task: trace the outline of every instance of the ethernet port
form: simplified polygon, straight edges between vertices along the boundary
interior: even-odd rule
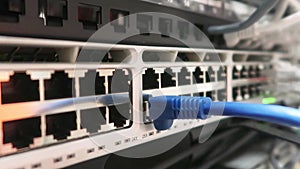
[[[127,71],[128,70],[116,69],[113,74],[113,76],[109,77],[109,79],[108,86],[109,84],[108,91],[110,93],[115,93],[128,92],[130,88],[129,86],[130,80],[130,78],[128,74],[127,76],[125,71]]]
[[[89,133],[97,133],[99,130],[101,125],[107,124],[106,123],[105,115],[106,113],[106,108],[104,107],[99,107],[101,108],[96,108],[84,110],[81,110],[81,124],[82,128],[86,128]]]
[[[164,37],[169,37],[173,30],[172,19],[164,18],[159,18],[159,31],[161,32],[161,36]]]
[[[218,71],[218,80],[221,81],[225,81],[227,76],[226,73],[227,75],[226,68],[222,66],[221,66]]]
[[[39,99],[39,85],[38,81],[34,80],[31,80],[30,76],[25,73],[15,73],[14,75],[10,77],[10,81],[8,82],[3,82],[1,83],[2,97],[2,102],[3,104],[12,103],[23,102],[34,101],[38,101]]]
[[[238,79],[240,78],[241,74],[241,72],[235,67],[233,67],[232,75],[233,79],[233,80]]]
[[[214,82],[216,80],[215,75],[216,77],[215,71],[211,68],[213,67],[209,67],[205,74],[206,78],[206,82],[208,83],[209,82]]]
[[[262,94],[263,93],[262,89],[262,85],[261,84],[257,84],[256,86],[255,84],[256,92],[257,97],[258,96]]]
[[[85,4],[81,4],[81,2],[78,6],[78,21],[82,23],[84,29],[86,29],[97,30],[99,25],[101,24],[101,16],[102,18],[101,12],[101,8],[102,7],[93,5]]]
[[[207,91],[206,93],[206,97],[208,97],[212,99],[214,102],[215,98],[214,95],[215,93],[211,91]]]
[[[249,93],[249,89],[248,86],[243,86],[241,89],[241,93],[244,99],[249,99],[250,97]]]
[[[248,78],[249,76],[249,74],[247,73],[249,73],[246,67],[244,66],[241,71],[241,78]]]
[[[128,103],[124,104],[117,105],[111,106],[109,106],[109,123],[114,123],[114,126],[118,128],[122,128],[126,126],[128,120],[132,119],[130,111],[130,104]]]
[[[70,79],[66,73],[62,71],[56,71],[53,75],[52,73],[52,78],[48,80],[45,80],[45,98],[48,99],[54,99],[67,98],[71,98],[72,96],[72,79]]]
[[[153,28],[153,17],[149,15],[141,14],[137,14],[137,29],[139,30],[140,34],[145,35],[149,35],[149,33]]]
[[[51,115],[46,116],[46,123],[47,125],[46,130],[46,134],[49,135],[53,135],[55,139],[60,140],[68,139],[67,138],[69,135],[70,137],[70,131],[72,131],[76,129],[76,112],[66,112],[68,113],[64,113]]]
[[[80,78],[80,95],[83,96],[88,96],[105,94],[105,84],[104,86],[105,81],[105,77],[103,76],[99,76],[99,72],[97,72],[94,70],[88,70],[88,72],[86,73],[84,78]]]
[[[193,73],[193,78],[194,78],[193,82],[197,84],[203,83],[203,76],[204,72],[199,68],[201,67],[197,67]]]
[[[159,88],[159,84],[158,79],[159,75],[155,73],[155,70],[151,68],[152,69],[147,69],[145,72],[145,74],[143,74],[143,90],[154,89],[155,89]]]
[[[256,66],[256,70],[255,68],[256,73],[256,77],[261,77],[262,75],[262,70],[258,67],[260,66]]]
[[[129,15],[129,12],[124,10],[115,9],[111,9],[110,12],[110,17],[111,25],[115,26],[114,27],[114,31],[116,32],[125,33],[126,31],[126,27],[129,27],[129,17],[125,17]]]
[[[254,98],[253,97],[257,96],[256,89],[257,88],[253,85],[249,85],[248,89],[250,98]]]
[[[176,80],[175,73],[173,73],[171,68],[166,68],[168,69],[165,69],[163,74],[161,76],[161,85],[163,88],[166,87],[172,87],[176,86]]]
[[[4,22],[15,23],[19,22],[19,19],[20,15],[24,15],[25,13],[25,0],[1,0],[0,3],[0,22]]]
[[[233,101],[236,101],[240,94],[239,93],[239,88],[236,87],[232,89],[232,95],[233,99],[232,97]]]
[[[219,90],[217,92],[217,96],[219,101],[226,101],[226,90],[224,89]]]
[[[190,74],[186,68],[182,68],[181,70],[182,71],[178,73],[178,85],[190,85]]]
[[[33,144],[33,139],[41,136],[40,125],[40,118],[36,117],[38,118],[32,118],[19,120],[6,122],[3,123],[3,140],[4,144],[8,143],[12,143],[13,147],[20,149],[29,147],[30,144]]]
[[[254,67],[252,66],[250,66],[248,70],[249,79],[250,78],[255,78],[256,76],[256,71]]]
[[[63,26],[63,21],[68,19],[68,5],[66,0],[39,0],[38,6],[39,12],[38,10],[39,16],[42,20],[43,19],[45,27],[46,26],[56,26],[60,27]]]

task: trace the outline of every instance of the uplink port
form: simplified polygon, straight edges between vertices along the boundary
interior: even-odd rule
[[[130,80],[129,75],[126,75],[125,70],[120,69],[116,69],[114,72],[112,77],[109,77],[109,81],[108,85],[109,85],[108,89],[109,93],[115,93],[128,92],[129,90],[129,82]]]
[[[172,69],[168,68],[167,68],[161,76],[161,86],[164,87],[171,87],[176,86],[175,75],[176,74],[172,72]]]
[[[179,20],[178,25],[179,35],[180,39],[187,39],[189,34],[189,24],[188,22],[180,21]]]
[[[103,76],[99,76],[99,72],[97,72],[94,70],[89,70],[85,75],[85,77],[80,79],[80,94],[81,96],[85,96],[98,95],[105,94],[105,87],[104,85],[105,81],[105,77]]]
[[[97,30],[99,25],[101,24],[101,16],[102,18],[101,12],[101,8],[102,7],[93,5],[85,4],[79,4],[78,7],[78,21],[82,23],[84,29],[88,29]]]
[[[126,121],[132,119],[130,111],[130,104],[121,104],[123,105],[109,106],[109,123],[114,123],[114,126],[120,128],[121,128],[125,127],[126,123]]]
[[[83,110],[81,110],[81,124],[82,128],[86,128],[89,133],[97,133],[99,130],[101,125],[107,124],[106,123],[105,115],[106,113],[106,109],[105,107],[101,107],[101,108],[98,109],[98,108]]]
[[[111,9],[110,12],[110,19],[111,23],[114,27],[114,31],[117,32],[125,33],[126,31],[126,27],[129,27],[129,17],[125,17],[129,15],[129,12],[127,11],[115,9]]]
[[[149,35],[149,33],[153,28],[153,17],[149,15],[141,14],[137,14],[137,29],[139,29],[140,33],[141,34],[145,35]]]
[[[199,84],[199,83],[203,83],[203,71],[201,71],[200,67],[197,67],[193,73],[193,78],[194,78],[193,82]]]
[[[178,85],[189,85],[190,83],[190,74],[186,68],[182,68],[181,70],[182,71],[178,73]]]
[[[39,5],[39,12],[38,10],[39,16],[39,17],[43,19],[44,21],[44,25],[49,26],[63,26],[63,20],[66,20],[68,17],[68,5],[66,0],[39,0],[38,7]]]
[[[53,74],[52,73],[52,78],[49,80],[45,80],[45,98],[48,99],[55,99],[64,98],[68,98],[72,97],[72,79],[68,78],[68,76],[65,72],[61,71],[58,71]]]
[[[11,77],[9,82],[2,82],[1,88],[2,92],[2,102],[3,104],[10,103],[22,102],[33,101],[38,101],[39,99],[39,83],[40,82],[31,80],[29,75],[27,75],[24,73],[16,73]]]
[[[14,23],[19,22],[19,19],[20,15],[24,15],[25,13],[25,0],[1,0],[0,3],[0,22],[9,22]]]
[[[3,139],[4,143],[12,143],[14,147],[18,148],[19,149],[29,147],[30,144],[33,144],[33,139],[41,136],[40,125],[40,118],[32,118],[28,119],[24,119],[15,121],[4,122],[3,125],[3,131],[4,137]]]
[[[66,113],[50,115],[46,116],[47,129],[46,134],[49,135],[53,135],[55,139],[60,140],[66,139],[69,135],[70,137],[70,131],[72,131],[76,129],[76,113],[74,112],[68,112]]]
[[[150,68],[152,69],[147,69],[145,72],[145,74],[143,74],[143,90],[154,89],[155,89],[159,88],[159,84],[158,79],[159,75],[155,73],[154,69]]]
[[[173,30],[172,21],[172,19],[164,18],[159,18],[159,31],[161,32],[161,36],[164,37],[169,37]]]

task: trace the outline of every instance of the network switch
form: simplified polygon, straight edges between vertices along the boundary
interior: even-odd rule
[[[298,73],[299,49],[296,28],[299,22],[300,3],[295,0],[287,0],[283,2],[268,0],[262,2],[244,0],[239,2],[223,0],[217,1],[195,0],[95,0],[0,0],[0,169],[96,168],[114,169],[119,168],[147,169],[216,168],[222,169],[233,168],[253,169],[286,167],[291,168],[299,158],[299,131],[295,128],[278,125],[268,119],[258,120],[257,116],[251,120],[239,117],[220,116],[224,111],[205,114],[208,118],[190,118],[190,113],[201,112],[202,107],[195,102],[185,109],[181,119],[171,118],[173,124],[163,129],[157,126],[157,118],[153,118],[153,114],[160,116],[166,109],[160,101],[154,112],[151,100],[165,96],[178,99],[172,108],[176,109],[186,103],[179,103],[182,98],[209,99],[208,104],[234,102],[229,104],[259,103],[262,110],[268,104],[278,104],[299,107]],[[257,11],[250,15],[257,6]]]
[[[49,151],[55,151],[55,159],[51,165],[58,167],[73,164],[106,154],[106,152],[113,152],[137,145],[194,127],[203,125],[205,121],[179,121],[168,133],[159,133],[152,127],[147,108],[147,103],[140,98],[144,94],[159,95],[164,94],[198,96],[208,96],[216,100],[261,102],[260,95],[272,95],[272,79],[266,76],[266,70],[272,70],[272,62],[262,60],[260,56],[267,56],[271,59],[290,59],[289,55],[282,53],[226,50],[215,50],[196,48],[192,49],[182,48],[123,45],[115,45],[111,49],[109,44],[93,43],[85,43],[70,41],[7,37],[2,37],[2,45],[9,41],[13,48],[25,49],[35,43],[35,48],[45,48],[52,49],[59,48],[56,61],[31,62],[31,64],[24,64],[17,61],[6,61],[1,63],[1,72],[2,76],[1,89],[2,135],[3,141],[1,151],[2,155],[16,154],[7,158],[0,158],[0,160],[15,160],[27,156],[43,154]],[[75,98],[89,100],[95,96],[99,98],[104,97],[108,94],[120,94],[127,92],[128,102],[115,105],[107,105],[93,101],[83,104]],[[64,55],[65,62],[59,61],[64,50],[69,51],[72,44],[72,48],[77,49],[75,54],[79,56],[83,54],[84,58],[89,57],[97,60],[95,53],[99,52],[108,51],[107,57],[101,65],[91,61],[81,61],[73,64],[71,55]],[[8,168],[21,168],[28,164],[32,165],[41,164],[40,168],[46,165],[41,159],[36,158],[17,163],[6,163]],[[64,163],[59,163],[74,153],[74,156],[80,155],[83,147],[88,154]],[[59,107],[54,105],[70,101],[75,104]],[[35,91],[36,95],[26,94],[28,89]],[[123,59],[114,60],[120,53],[124,55]],[[218,118],[212,118],[211,122],[221,120]],[[243,60],[237,59],[239,55],[243,55]],[[98,49],[83,51],[91,47]],[[94,144],[92,140],[99,140],[98,144]],[[220,58],[217,63],[215,54]],[[42,109],[49,104],[49,109]],[[22,55],[22,61],[27,55]],[[91,119],[95,123],[88,123]],[[94,153],[96,149],[101,153]],[[48,148],[38,149],[45,146]],[[26,89],[22,86],[26,84]],[[133,58],[142,58],[137,60]],[[78,144],[82,145],[77,148]]]

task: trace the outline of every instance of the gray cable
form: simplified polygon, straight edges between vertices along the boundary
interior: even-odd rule
[[[257,9],[247,20],[240,22],[227,25],[215,26],[211,26],[208,28],[208,32],[211,34],[221,34],[235,32],[245,29],[249,27],[255,23],[273,8],[279,1],[280,0],[265,0]]]

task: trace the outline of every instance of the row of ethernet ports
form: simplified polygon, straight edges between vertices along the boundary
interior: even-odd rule
[[[111,127],[117,129],[130,127],[131,123],[130,122],[131,118],[132,120],[129,103],[120,105],[90,109],[80,111],[80,129],[77,128],[77,121],[76,112],[68,112],[46,116],[46,136],[53,136],[55,141],[64,141],[71,137],[71,132],[78,130],[87,130],[86,135],[95,134],[104,131],[105,125],[114,125]],[[11,143],[13,147],[19,150],[31,148],[34,144],[34,139],[42,137],[41,126],[41,117],[35,117],[31,118],[13,121],[3,122],[3,140],[3,144]],[[105,120],[108,114],[109,121]],[[122,109],[122,112],[118,111]]]
[[[104,76],[100,76],[100,73],[95,70],[88,70],[83,78],[80,78],[80,86],[82,86],[80,89],[80,96],[87,96],[107,94],[111,93],[128,92],[130,85],[129,86],[130,77],[126,70],[116,69],[111,72],[111,76],[107,76],[107,80]],[[10,78],[9,82],[1,82],[2,104],[22,102],[35,101],[39,101],[39,81],[31,79],[30,75],[24,72],[15,72]],[[70,98],[75,96],[74,91],[74,78],[69,77],[68,73],[61,71],[57,71],[51,75],[51,79],[44,80],[45,90],[45,98],[46,100],[66,98]],[[120,80],[112,89],[113,78]],[[105,84],[107,83],[108,87],[106,89]]]

